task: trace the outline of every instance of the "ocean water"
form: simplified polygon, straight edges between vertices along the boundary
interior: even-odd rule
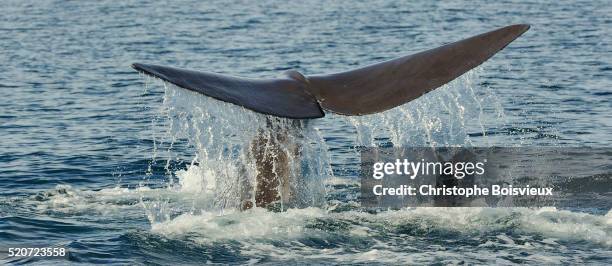
[[[294,264],[378,263],[383,264],[504,264],[526,263],[560,264],[612,264],[612,214],[609,201],[589,209],[531,208],[414,208],[373,212],[359,207],[359,146],[574,146],[609,147],[612,140],[612,5],[607,1],[333,1],[235,1],[158,1],[4,1],[0,15],[0,250],[24,246],[67,246],[70,263],[160,264],[247,263]],[[163,64],[249,77],[274,77],[291,68],[307,74],[336,72],[416,52],[514,23],[531,23],[531,29],[488,62],[447,85],[415,101],[384,113],[361,117],[346,117],[330,114],[309,124],[298,144],[303,147],[301,158],[292,158],[293,173],[304,174],[300,206],[280,213],[257,209],[241,212],[232,207],[237,195],[235,186],[253,170],[243,147],[266,121],[265,117],[145,77],[130,68],[132,62]],[[43,258],[3,258],[3,263],[63,264],[68,261]]]

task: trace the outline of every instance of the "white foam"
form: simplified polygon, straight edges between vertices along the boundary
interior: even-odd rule
[[[118,187],[102,189],[97,191],[76,189],[69,185],[57,185],[54,189],[41,193],[31,198],[27,203],[35,205],[37,210],[41,212],[50,211],[61,212],[74,215],[85,214],[93,214],[111,217],[127,210],[135,210],[140,212],[141,208],[139,204],[142,193],[157,193],[146,187],[134,189],[122,188]]]
[[[212,245],[221,241],[239,241],[242,253],[256,259],[264,254],[277,260],[290,260],[300,256],[306,259],[330,261],[341,263],[366,263],[374,260],[384,263],[420,263],[474,261],[484,260],[505,263],[500,257],[513,256],[520,252],[530,254],[523,260],[532,262],[543,261],[551,263],[561,263],[579,260],[581,251],[574,250],[573,243],[589,243],[608,250],[612,245],[612,212],[602,215],[574,212],[552,208],[414,208],[395,211],[386,211],[376,214],[354,211],[331,213],[321,208],[292,209],[277,213],[257,208],[244,212],[228,210],[224,212],[185,212],[178,216],[165,219],[154,219],[151,225],[151,232],[168,238],[186,240],[205,245]],[[159,204],[159,195],[169,199],[170,209],[200,201],[205,202],[211,199],[201,198],[201,193],[187,193],[179,189],[160,188],[156,189],[140,188],[135,189],[111,188],[95,191],[75,189],[69,186],[58,186],[43,200],[31,200],[26,204],[35,204],[39,211],[58,211],[73,215],[103,215],[110,219],[135,219],[143,213],[138,201]],[[436,236],[447,234],[482,241],[476,248],[449,251],[444,245],[414,242],[415,239],[426,239],[429,234]],[[360,241],[373,241],[364,252],[353,250]],[[311,239],[317,242],[334,243],[328,248],[308,245]],[[560,254],[564,250],[571,250],[578,256],[573,260]],[[348,242],[338,242],[340,236]],[[288,245],[278,246],[277,241]]]
[[[371,236],[373,231],[380,230],[377,226],[384,224],[391,230],[407,225],[427,231],[435,230],[450,231],[468,235],[510,230],[527,235],[539,234],[545,236],[551,244],[559,244],[553,241],[583,241],[612,246],[612,234],[608,215],[605,216],[551,209],[505,208],[471,208],[417,208],[395,211],[387,211],[377,214],[352,211],[337,213],[328,213],[320,208],[294,209],[279,213],[268,212],[261,209],[255,209],[251,211],[227,213],[221,216],[208,213],[200,215],[185,215],[170,221],[157,224],[153,227],[156,232],[173,235],[190,234],[197,234],[210,241],[221,239],[246,239],[256,237],[270,238],[303,236],[312,233],[307,231],[312,229],[294,230],[296,228],[303,228],[319,218],[340,221],[353,221],[343,233],[359,237]],[[498,234],[497,239],[504,244],[515,245],[515,241],[504,234]],[[288,235],[278,234],[279,230],[293,233]]]
[[[197,215],[185,214],[179,216],[167,222],[157,223],[152,225],[152,231],[171,237],[175,236],[194,235],[201,236],[195,239],[199,242],[213,242],[219,240],[229,239],[234,240],[264,238],[275,238],[288,239],[302,236],[305,230],[302,221],[318,217],[324,217],[325,211],[317,208],[295,209],[280,213],[268,212],[267,210],[259,208],[255,208],[247,211],[229,211],[221,215],[208,212]]]
[[[190,165],[187,169],[183,170],[177,170],[176,175],[179,179],[179,184],[181,192],[192,193],[209,193],[213,192],[215,188],[215,183],[216,177],[214,171],[197,165]]]
[[[584,241],[608,247],[612,245],[608,214],[604,216],[550,209],[470,208],[417,208],[373,214],[357,212],[328,213],[318,207],[277,213],[267,212],[260,209],[243,212],[228,213],[221,216],[208,213],[200,215],[183,215],[173,220],[153,225],[153,231],[170,238],[188,239],[200,244],[211,244],[221,240],[235,240],[241,243],[242,254],[257,258],[263,254],[278,260],[290,260],[299,257],[315,261],[319,259],[341,263],[365,263],[373,261],[385,263],[432,263],[438,261],[452,262],[488,260],[509,263],[499,257],[512,256],[522,250],[530,255],[523,260],[532,262],[543,261],[554,263],[568,262],[568,258],[555,253],[567,249],[566,245]],[[445,246],[413,242],[415,232],[422,234],[458,233],[464,237],[472,235],[477,242],[483,236],[491,235],[496,237],[487,240],[476,249],[448,251]],[[354,252],[352,241],[358,242],[363,240],[374,241],[375,245],[363,252]],[[335,243],[329,248],[312,247],[303,243],[303,239],[316,239],[320,242]],[[337,235],[347,236],[349,242],[339,244]],[[275,245],[270,242],[279,241],[289,243],[287,247]],[[413,228],[414,232],[399,233],[405,227]],[[348,227],[335,227],[338,223]],[[540,241],[533,236],[543,236]]]

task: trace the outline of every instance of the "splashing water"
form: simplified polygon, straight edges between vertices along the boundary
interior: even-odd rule
[[[252,188],[256,185],[258,172],[255,153],[253,147],[256,141],[263,141],[263,152],[268,156],[277,156],[276,152],[286,154],[288,169],[281,169],[282,165],[273,164],[272,175],[288,174],[287,184],[280,184],[292,190],[291,199],[280,201],[288,206],[323,206],[325,190],[323,179],[331,174],[327,155],[327,148],[317,129],[312,128],[307,121],[299,121],[262,115],[232,104],[205,97],[197,93],[179,88],[163,82],[164,88],[163,102],[158,115],[153,121],[154,133],[154,147],[153,162],[160,156],[165,156],[165,168],[168,178],[164,180],[166,188],[188,193],[197,193],[210,199],[206,204],[192,208],[192,212],[203,211],[225,211],[238,208],[244,199],[253,200]],[[187,154],[178,154],[172,149],[178,144],[195,151],[186,169],[179,169],[173,172],[170,166],[172,160],[179,160]],[[164,210],[165,203],[145,207],[149,211],[152,222],[159,221],[161,213],[167,218],[168,210]],[[282,143],[274,147],[271,138]]]
[[[607,147],[611,144],[610,88],[610,4],[601,0],[559,4],[554,1],[481,1],[471,6],[459,1],[412,1],[399,4],[392,0],[353,2],[348,10],[344,2],[278,1],[235,2],[219,1],[186,1],[180,5],[152,2],[145,5],[119,1],[55,1],[48,3],[9,0],[3,7],[2,73],[0,83],[3,97],[1,121],[3,142],[1,155],[0,240],[5,246],[68,245],[72,263],[95,264],[243,264],[260,262],[270,264],[542,264],[612,264],[612,212],[607,201],[597,201],[597,209],[479,208],[420,208],[369,212],[359,205],[359,146],[538,146],[561,145]],[[134,89],[143,83],[126,64],[135,60],[259,76],[278,73],[289,67],[325,74],[425,49],[493,29],[491,24],[532,23],[532,29],[485,64],[486,71],[477,70],[410,103],[384,113],[362,117],[349,117],[330,114],[305,125],[314,145],[302,145],[303,149],[321,148],[321,152],[301,151],[299,175],[309,175],[303,168],[317,168],[322,173],[310,174],[310,184],[325,185],[326,195],[313,196],[324,204],[273,212],[258,208],[238,212],[234,207],[240,190],[233,188],[226,194],[220,189],[227,184],[243,185],[241,172],[254,167],[237,156],[243,153],[247,159],[252,137],[266,120],[232,105],[228,114],[222,102],[175,89],[188,99],[173,99],[171,86],[165,93],[163,83],[148,83],[145,91]],[[238,126],[248,132],[229,131],[229,136],[220,135],[225,124],[176,118],[180,110],[199,119],[196,107],[207,113],[221,112],[222,118],[243,117]],[[46,258],[26,258],[11,263],[50,263]],[[187,132],[185,124],[201,124]],[[209,153],[198,150],[197,140]],[[166,107],[175,109],[168,118]]]
[[[441,146],[469,146],[490,144],[485,137],[485,143],[475,143],[470,137],[471,129],[476,129],[480,131],[478,135],[487,137],[486,129],[487,125],[496,120],[500,120],[504,115],[501,105],[496,96],[486,89],[479,90],[477,77],[482,68],[478,68],[414,101],[378,114],[363,116],[349,117],[348,121],[356,130],[356,144],[369,147],[378,146],[393,146],[397,147],[426,146],[436,147]]]
[[[422,263],[497,260],[500,252],[524,262],[547,261],[551,263],[575,262],[588,255],[607,256],[610,244],[611,210],[597,215],[550,208],[411,208],[374,213],[363,210],[358,203],[359,185],[356,178],[359,166],[358,146],[395,147],[422,146],[482,146],[495,145],[495,138],[489,138],[490,129],[504,126],[504,114],[497,98],[477,83],[477,72],[473,71],[415,101],[375,115],[348,117],[330,114],[325,118],[305,122],[269,117],[149,78],[145,84],[145,93],[154,81],[163,87],[159,106],[151,123],[151,131],[147,138],[152,139],[153,151],[147,173],[137,189],[117,187],[93,191],[63,185],[24,200],[17,205],[34,205],[39,212],[67,214],[84,219],[97,216],[138,220],[144,210],[151,230],[130,232],[123,237],[129,241],[145,242],[146,250],[174,254],[175,246],[166,251],[158,249],[162,243],[195,248],[206,254],[225,254],[218,247],[228,247],[228,251],[236,259],[294,261],[296,253],[310,261],[332,261],[340,263],[394,262],[403,261]],[[242,199],[254,196],[244,191],[253,189],[258,170],[252,147],[255,141],[272,139],[280,134],[286,137],[268,153],[286,153],[288,169],[284,172],[274,170],[272,174],[289,174],[287,186],[294,192],[292,200],[281,200],[283,212],[271,212],[261,208],[239,211]],[[580,253],[577,258],[568,258],[562,254],[574,242],[594,249]],[[468,247],[473,253],[464,253]]]
[[[355,139],[344,140],[351,143],[348,147],[370,146],[386,147],[391,146],[408,146],[473,145],[467,129],[475,124],[481,131],[482,136],[486,136],[484,123],[489,113],[498,118],[504,116],[495,96],[475,89],[477,70],[471,72],[418,100],[378,114],[354,117],[346,117],[333,114],[324,119],[301,121],[267,116],[178,87],[153,78],[148,78],[144,88],[149,88],[151,79],[164,87],[163,101],[157,115],[152,121],[154,149],[152,163],[161,157],[165,160],[165,178],[160,185],[176,192],[197,195],[197,204],[193,203],[188,209],[190,213],[211,212],[223,213],[240,207],[245,198],[253,200],[253,189],[256,184],[258,171],[256,155],[253,151],[254,143],[263,140],[264,152],[271,156],[286,155],[287,169],[280,165],[273,165],[271,175],[287,175],[286,184],[280,184],[279,190],[286,189],[291,191],[291,199],[282,199],[283,208],[292,207],[325,206],[325,186],[333,175],[328,150],[335,148],[322,137],[328,134],[329,128],[338,128],[337,124],[344,124],[343,128],[354,132]],[[173,209],[172,199],[160,197],[157,201],[142,203],[152,223],[166,221],[182,212]],[[173,161],[187,161],[186,168],[174,170],[171,166]],[[357,149],[352,149],[352,160],[358,159]],[[149,167],[148,177],[153,176],[153,169]],[[484,109],[495,110],[486,114]],[[142,184],[149,183],[153,180],[146,180]],[[276,139],[278,143],[273,143],[270,139]],[[283,197],[289,194],[280,192]]]

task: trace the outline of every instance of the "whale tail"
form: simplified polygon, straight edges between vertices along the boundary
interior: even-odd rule
[[[135,63],[132,67],[139,71],[186,89],[194,91],[219,100],[235,104],[263,114],[296,119],[310,119],[324,117],[323,109],[345,115],[361,115],[382,112],[415,99],[428,92],[449,82],[482,63],[491,57],[529,29],[529,25],[512,25],[426,51],[336,74],[305,76],[296,71],[288,71],[284,77],[276,79],[253,79],[153,65]],[[283,202],[291,198],[292,193],[287,185],[289,181],[288,160],[289,154],[279,147],[288,146],[290,130],[275,129],[272,136],[259,135],[252,141],[250,150],[257,167],[256,185],[246,184],[241,209],[272,206],[276,202]]]
[[[135,63],[131,66],[141,72],[161,79],[186,89],[194,91],[219,100],[235,104],[260,113],[281,117],[297,119],[308,119],[324,117],[323,109],[343,115],[361,115],[382,112],[415,99],[426,93],[451,81],[484,62],[502,49],[529,29],[529,25],[520,24],[505,27],[433,49],[356,69],[334,74],[305,76],[296,71],[287,72],[284,77],[275,79],[253,79],[153,65]]]

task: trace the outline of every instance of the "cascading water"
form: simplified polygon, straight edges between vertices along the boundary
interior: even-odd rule
[[[163,82],[164,90],[163,101],[158,115],[153,121],[154,161],[164,156],[167,179],[163,181],[169,189],[182,191],[186,193],[198,193],[200,198],[207,197],[207,201],[199,201],[198,205],[191,208],[191,212],[206,211],[225,211],[239,208],[246,199],[254,203],[254,189],[257,184],[256,176],[262,169],[257,169],[255,145],[259,147],[264,156],[272,156],[285,155],[286,164],[273,163],[270,175],[284,175],[279,186],[292,192],[281,194],[283,207],[323,206],[325,191],[323,179],[331,175],[325,143],[316,129],[307,121],[300,121],[266,116],[229,103],[216,100]],[[168,218],[167,204],[157,202],[146,206],[153,221],[160,221],[160,215]],[[190,160],[187,169],[170,169],[171,162],[176,160]],[[192,154],[174,151],[175,145],[181,145],[192,151]],[[158,199],[167,203],[170,199]],[[189,159],[185,156],[193,156]]]
[[[342,146],[349,147],[471,146],[482,143],[472,140],[470,128],[478,130],[477,136],[486,136],[485,121],[490,118],[497,119],[504,115],[496,98],[486,90],[480,91],[475,89],[476,70],[418,100],[378,114],[349,117],[330,114],[324,119],[298,121],[267,116],[153,79],[164,88],[163,101],[152,124],[154,148],[152,161],[164,158],[166,179],[162,181],[166,189],[194,195],[189,208],[177,208],[176,199],[161,194],[156,201],[142,201],[152,222],[163,222],[187,210],[191,213],[210,212],[223,212],[239,209],[246,200],[254,201],[254,191],[257,184],[257,174],[262,172],[257,166],[257,155],[254,150],[257,145],[267,157],[284,156],[283,160],[286,164],[273,163],[269,174],[281,181],[277,186],[280,192],[282,208],[317,206],[325,206],[325,183],[331,178],[333,165],[344,165],[354,169],[359,155],[356,149],[351,149],[349,156],[334,159],[335,164],[331,164],[328,151],[335,149],[335,141],[343,138],[323,137],[334,136],[339,124],[344,124],[341,128],[354,132],[354,139],[342,139]],[[188,161],[185,169],[172,169],[172,161]]]
[[[468,73],[454,81],[429,93],[422,98],[384,112],[372,115],[348,117],[348,121],[356,130],[356,144],[369,147],[384,146],[404,147],[421,146],[433,147],[446,146],[459,146],[490,145],[486,137],[486,127],[491,125],[492,120],[499,120],[504,116],[503,111],[497,97],[485,88],[479,88],[477,78],[479,68]],[[473,140],[470,135],[485,136],[482,140]]]

